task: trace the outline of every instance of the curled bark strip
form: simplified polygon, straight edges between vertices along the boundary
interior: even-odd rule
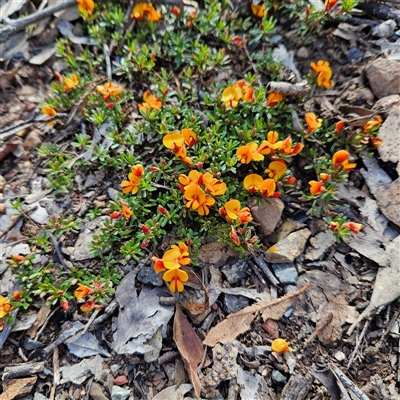
[[[2,378],[3,381],[11,379],[33,375],[39,373],[43,371],[45,367],[43,360],[42,362],[31,363],[23,364],[15,366],[7,367],[4,368],[4,372]]]
[[[302,81],[294,84],[286,82],[276,82],[272,81],[267,84],[267,89],[271,92],[278,93],[284,96],[302,97],[309,93],[311,89],[309,85],[308,85],[306,81]]]
[[[356,6],[367,14],[386,21],[386,20],[391,19],[395,20],[398,25],[400,24],[400,10],[396,9],[391,5],[374,2],[367,2],[365,3],[361,3]],[[399,4],[396,1],[395,4]]]

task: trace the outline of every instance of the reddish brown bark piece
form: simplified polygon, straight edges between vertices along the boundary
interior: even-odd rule
[[[183,360],[184,364],[189,376],[190,380],[193,385],[196,395],[199,399],[201,390],[201,385],[200,380],[197,374],[197,368],[203,358],[204,352],[201,341],[196,334],[194,330],[184,315],[179,305],[176,305],[176,310],[173,328],[173,336],[180,354]]]

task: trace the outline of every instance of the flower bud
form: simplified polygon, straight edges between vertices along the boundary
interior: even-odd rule
[[[167,95],[169,93],[169,89],[167,88],[166,88],[163,93],[163,95]]]
[[[340,134],[343,129],[345,124],[343,120],[338,121],[335,125],[335,130],[337,134]]]
[[[236,232],[236,231],[232,225],[231,230],[231,231],[229,235],[232,241],[238,246],[240,246],[240,240]]]
[[[112,219],[116,219],[120,218],[122,214],[120,212],[114,211],[116,212],[111,213],[110,216]]]
[[[149,170],[152,172],[157,172],[161,170],[159,168],[154,166],[150,166]]]
[[[19,255],[12,255],[11,257],[14,261],[19,262],[25,261],[24,260],[25,258],[23,256]]]
[[[112,109],[114,107],[114,103],[110,102],[108,102],[106,106],[107,106],[108,109]]]
[[[169,214],[168,210],[163,207],[164,206],[158,206],[158,210],[161,214],[166,215],[168,215]]]
[[[196,165],[197,169],[201,169],[203,167],[203,163],[202,162],[198,162]]]
[[[61,307],[66,311],[69,309],[69,305],[68,301],[64,300],[60,302]]]
[[[176,16],[179,16],[180,12],[180,9],[178,7],[174,6],[172,9],[172,13]]]
[[[13,296],[14,300],[19,300],[21,299],[21,295],[19,291],[17,289],[15,292],[14,290]]]
[[[140,247],[143,249],[148,247],[149,242],[148,241],[144,241],[142,242]]]
[[[146,235],[150,233],[150,229],[147,225],[143,224],[142,224],[141,228],[144,234],[146,234]]]

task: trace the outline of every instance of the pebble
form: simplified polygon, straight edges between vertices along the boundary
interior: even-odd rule
[[[145,284],[150,284],[157,287],[160,287],[164,285],[163,280],[160,278],[158,276],[152,267],[143,267],[139,272],[137,276],[137,280],[142,283]]]
[[[221,270],[221,271],[224,275],[229,283],[230,284],[237,284],[243,279],[247,277],[247,273],[248,267],[247,262],[243,259],[238,260],[238,261],[231,265],[228,264],[224,266]]]
[[[112,387],[111,400],[126,400],[130,395],[130,390],[125,389],[117,386],[114,386]]]
[[[261,203],[262,204],[258,204],[258,200],[254,199],[250,202],[250,208],[255,222],[259,224],[258,229],[261,235],[267,236],[271,234],[275,229],[281,217],[284,208],[284,204],[281,199],[275,198],[269,198],[268,201],[263,199]]]
[[[344,361],[346,359],[346,355],[341,351],[337,351],[334,355],[335,358],[339,361]]]
[[[297,281],[298,277],[298,273],[295,267],[292,263],[280,263],[276,264],[271,264],[271,266],[273,270],[276,277],[277,277],[281,284],[286,285],[291,285],[289,284],[295,285]]]
[[[286,384],[287,380],[287,378],[281,373],[277,370],[273,370],[271,374],[271,377],[273,382],[278,385],[282,385]]]
[[[346,56],[349,62],[354,61],[355,61],[362,57],[364,53],[357,48],[351,48],[348,52]]]
[[[226,294],[224,296],[225,312],[229,314],[231,313],[235,313],[248,306],[249,304],[249,299],[245,297],[240,295],[238,296],[234,295]]]
[[[303,59],[308,59],[310,57],[309,50],[305,47],[304,46],[299,49],[298,49],[296,54],[298,58]]]
[[[90,395],[93,400],[107,400],[108,398],[104,393],[102,386],[98,383],[97,382],[93,382],[90,389]]]

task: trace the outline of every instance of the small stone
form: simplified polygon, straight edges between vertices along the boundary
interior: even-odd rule
[[[18,96],[23,96],[34,95],[37,91],[38,90],[34,87],[29,85],[24,85],[22,86],[17,88],[16,92]]]
[[[105,208],[106,206],[106,202],[104,201],[95,200],[94,199],[93,204],[96,206],[100,208]]]
[[[277,370],[273,370],[271,374],[272,381],[277,385],[283,385],[287,382],[287,378]]]
[[[284,263],[280,264],[271,264],[271,268],[273,269],[275,275],[282,285],[295,285],[297,281],[298,277],[298,273],[295,267],[292,263]]]
[[[6,185],[6,180],[1,174],[0,177],[0,190],[2,193]]]
[[[268,242],[276,243],[282,240],[288,236],[291,233],[296,230],[298,230],[306,227],[306,224],[303,223],[295,220],[288,220],[284,222],[273,232],[273,233],[266,238]]]
[[[150,284],[154,286],[159,287],[163,286],[164,284],[163,280],[159,277],[158,276],[152,267],[143,267],[139,272],[137,276],[137,280],[142,283],[145,284]]]
[[[383,108],[382,116],[387,117],[388,113],[392,110],[391,109],[397,106],[400,106],[400,95],[396,94],[397,95],[391,95],[384,97],[380,99],[373,105],[372,110],[382,110]]]
[[[261,203],[262,204],[258,205],[258,199],[253,199],[250,203],[250,208],[254,219],[259,225],[258,229],[262,235],[267,236],[271,234],[275,229],[281,217],[284,207],[284,203],[278,198],[268,198],[268,200],[262,199]]]
[[[382,213],[385,217],[398,226],[400,226],[400,216],[399,212],[400,204],[400,177],[393,182],[388,189],[381,187],[378,190],[375,197]]]
[[[247,277],[248,264],[247,263],[244,259],[241,259],[231,265],[225,265],[221,270],[221,271],[224,275],[229,283],[230,284],[236,284]]]
[[[108,398],[104,393],[102,386],[98,383],[97,382],[93,382],[90,389],[90,395],[93,400],[107,400]]]
[[[23,345],[25,350],[31,351],[32,350],[39,348],[43,346],[43,343],[38,341],[34,341],[29,338],[30,337],[25,337]]]
[[[284,239],[273,246],[271,246],[265,254],[264,258],[266,262],[273,263],[289,263],[293,262],[295,258],[299,256],[303,253],[305,245],[311,233],[306,227],[304,229],[294,232],[289,235]]]
[[[298,58],[303,59],[308,59],[310,57],[309,52],[309,50],[305,47],[304,46],[299,49],[298,49],[296,54]]]
[[[381,58],[372,62],[366,69],[366,74],[371,88],[375,96],[379,98],[382,98],[386,96],[400,93],[400,61],[390,60]]]
[[[378,152],[381,159],[385,162],[390,161],[396,164],[400,161],[400,134],[399,136],[400,128],[400,106],[394,106],[390,112],[387,118],[380,128],[379,132],[377,137],[383,141],[381,145],[378,148]]]
[[[374,27],[371,32],[371,35],[376,36],[382,38],[387,38],[393,35],[395,31],[396,27],[396,23],[393,19],[389,19]]]
[[[305,255],[305,259],[310,261],[319,260],[325,253],[335,242],[335,238],[332,231],[329,229],[319,233],[314,237],[310,239],[310,243],[312,247],[309,247]]]
[[[7,400],[20,398],[29,395],[33,389],[33,387],[37,380],[37,376],[32,377],[19,379],[11,379],[13,380],[3,382],[3,392],[0,396],[0,400]]]
[[[354,61],[362,57],[364,53],[357,48],[351,48],[348,52],[346,56],[349,62],[350,61]]]
[[[125,375],[121,375],[114,379],[113,384],[119,386],[120,386],[124,385],[128,383],[128,379]]]
[[[249,304],[249,299],[245,297],[240,295],[236,296],[236,295],[225,294],[224,297],[225,310],[227,314],[235,313],[248,306]]]
[[[39,147],[42,142],[42,140],[37,130],[31,130],[33,131],[29,132],[24,141],[22,145],[25,150],[31,150],[36,148]]]
[[[41,394],[36,392],[34,395],[33,400],[48,400],[48,398]],[[93,399],[96,400],[98,399]]]
[[[118,386],[112,386],[111,400],[126,400],[130,395],[130,390],[125,389]]]
[[[345,360],[346,359],[346,355],[341,351],[337,351],[334,355],[335,358],[339,361],[340,361],[340,362]]]

